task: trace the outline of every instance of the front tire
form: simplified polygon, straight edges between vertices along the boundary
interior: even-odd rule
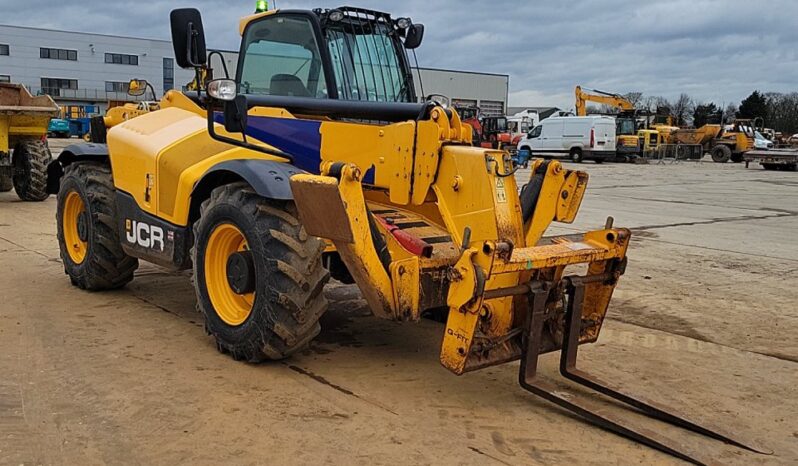
[[[93,291],[106,290],[119,288],[131,281],[138,266],[138,260],[126,254],[122,248],[119,235],[112,174],[109,165],[93,162],[77,162],[66,167],[57,198],[57,233],[61,256],[66,274],[70,276],[72,284],[80,288]]]
[[[732,157],[732,149],[725,145],[716,145],[710,152],[712,159],[715,163],[727,163]]]
[[[571,161],[575,163],[581,163],[584,161],[583,156],[582,150],[579,148],[572,148],[569,153]]]
[[[26,140],[19,143],[14,150],[13,159],[14,170],[12,180],[14,188],[19,198],[25,201],[39,202],[44,200],[50,195],[46,192],[47,176],[47,166],[53,158],[45,141],[41,140]]]
[[[192,252],[195,288],[199,310],[204,314],[206,329],[215,339],[219,350],[232,355],[234,359],[252,362],[283,359],[303,349],[320,331],[319,319],[328,307],[322,291],[330,276],[322,265],[323,242],[317,238],[308,236],[298,219],[294,203],[265,200],[259,196],[245,183],[234,183],[213,189],[209,199],[202,203],[200,218],[194,225],[195,246]]]

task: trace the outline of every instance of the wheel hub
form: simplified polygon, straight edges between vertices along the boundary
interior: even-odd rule
[[[233,253],[228,257],[226,271],[227,280],[230,287],[236,294],[241,295],[251,293],[255,291],[255,266],[251,251],[246,250]]]
[[[77,230],[79,239],[84,242],[88,242],[88,225],[86,217],[86,212],[84,211],[78,215],[77,220]]]

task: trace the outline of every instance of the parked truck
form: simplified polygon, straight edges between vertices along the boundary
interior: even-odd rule
[[[794,149],[758,149],[744,153],[744,158],[746,169],[752,161],[761,165],[764,170],[773,170],[794,171],[798,170],[798,150]]]
[[[46,139],[50,119],[58,114],[59,108],[49,95],[32,96],[26,88],[20,84],[0,83],[0,193],[15,190],[20,199],[27,201],[41,201],[49,197],[46,191],[47,173],[47,165],[52,160]]]

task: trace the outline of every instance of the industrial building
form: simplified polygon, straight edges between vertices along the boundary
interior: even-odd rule
[[[183,70],[176,66],[171,41],[5,25],[0,25],[0,81],[9,81],[24,84],[35,94],[49,94],[61,105],[95,105],[101,113],[111,101],[132,100],[127,94],[127,85],[130,79],[144,79],[152,84],[157,95],[174,88],[180,89],[194,78],[193,70]],[[487,115],[503,114],[507,106],[509,75],[422,68],[416,78],[417,95],[441,94],[451,98],[455,103],[479,105]],[[222,51],[231,76],[235,74],[238,52]],[[222,73],[218,63],[218,58],[214,57],[217,78]]]

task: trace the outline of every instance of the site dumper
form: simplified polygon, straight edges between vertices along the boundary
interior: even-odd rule
[[[46,140],[50,119],[58,114],[59,109],[50,96],[32,96],[24,86],[18,84],[0,83],[0,193],[15,190],[20,199],[27,201],[42,201],[48,197],[46,190],[47,174],[46,169],[51,160],[51,156]]]
[[[107,131],[107,143],[68,147],[52,167],[58,198],[58,238],[66,272],[76,286],[90,290],[117,288],[131,281],[139,259],[175,269],[192,268],[198,307],[218,348],[236,359],[253,362],[288,357],[305,347],[319,332],[319,319],[327,305],[322,290],[329,276],[356,283],[375,316],[400,321],[418,321],[430,312],[446,316],[439,361],[453,373],[460,374],[521,359],[519,382],[524,388],[607,429],[688,460],[703,463],[702,453],[656,432],[637,429],[621,416],[603,413],[535,378],[538,355],[560,350],[563,376],[668,422],[743,446],[739,443],[678,417],[639,397],[631,397],[575,367],[578,347],[598,339],[614,289],[624,272],[631,231],[615,227],[610,219],[596,230],[570,236],[543,237],[550,223],[574,221],[589,181],[587,173],[565,169],[558,161],[533,161],[530,178],[520,193],[508,152],[472,146],[472,130],[455,111],[433,100],[418,102],[406,50],[420,46],[424,26],[376,11],[348,7],[335,9],[263,11],[241,19],[242,53],[235,79],[216,79],[195,93],[167,92],[157,109],[115,125]],[[171,13],[176,62],[201,74],[208,64],[200,12],[182,8]]]

